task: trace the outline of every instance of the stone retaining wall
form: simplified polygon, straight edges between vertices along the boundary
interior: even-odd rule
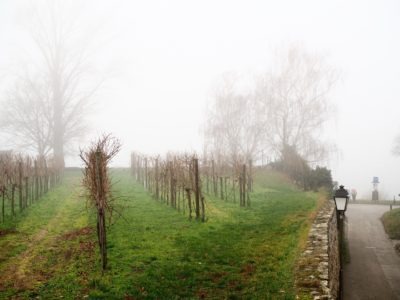
[[[296,286],[298,293],[298,298],[306,297],[311,295],[313,299],[337,299],[339,294],[339,283],[340,265],[339,244],[337,226],[337,222],[335,206],[332,201],[327,201],[318,213],[312,225],[308,238],[306,248],[299,259],[296,274]]]

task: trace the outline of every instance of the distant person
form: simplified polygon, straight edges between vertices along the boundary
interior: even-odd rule
[[[356,189],[352,189],[351,192],[351,194],[353,201],[356,201],[357,193]]]

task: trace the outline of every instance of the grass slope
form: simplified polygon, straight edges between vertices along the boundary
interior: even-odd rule
[[[114,216],[114,223],[108,230],[108,241],[109,268],[103,275],[100,269],[98,252],[94,229],[95,221],[93,211],[87,209],[79,187],[79,172],[68,173],[64,184],[52,191],[22,214],[15,223],[15,231],[0,237],[0,298],[30,298],[40,295],[42,299],[66,298],[115,299],[193,299],[201,298],[218,299],[294,299],[294,268],[300,245],[306,239],[311,217],[316,207],[317,194],[301,192],[294,187],[280,174],[265,172],[258,174],[250,208],[240,208],[237,204],[207,197],[206,211],[208,219],[206,223],[188,220],[187,216],[155,200],[140,186],[133,183],[128,171],[114,171],[116,193],[119,198],[116,204],[123,217]]]
[[[399,208],[386,212],[382,217],[382,221],[386,232],[389,236],[391,239],[395,239],[400,240],[400,208]]]

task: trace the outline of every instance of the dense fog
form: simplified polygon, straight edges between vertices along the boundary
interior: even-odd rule
[[[39,128],[57,122],[45,115],[53,110],[46,101],[54,92],[54,86],[65,95],[63,109],[72,120],[63,125],[70,134],[64,137],[66,166],[80,166],[79,149],[102,133],[111,133],[122,141],[122,150],[114,161],[114,166],[128,166],[131,150],[152,154],[173,151],[220,151],[235,156],[251,157],[259,164],[277,160],[282,146],[295,144],[297,152],[311,164],[325,166],[332,170],[333,179],[351,189],[357,189],[360,198],[371,198],[373,176],[379,177],[381,198],[392,199],[399,194],[400,157],[395,156],[396,138],[400,133],[400,84],[400,26],[399,22],[400,4],[396,1],[226,1],[45,1],[1,0],[0,5],[0,93],[1,110],[0,129],[1,150],[13,149],[35,153],[38,148],[23,137],[34,134],[33,125],[28,125],[25,133],[17,131],[28,121]],[[9,126],[15,119],[13,112],[33,111],[38,107],[31,104],[40,99],[44,109],[36,120],[14,122],[15,128]],[[52,154],[53,149],[45,143],[39,147],[44,155]],[[58,136],[43,130],[43,141]],[[285,130],[280,131],[284,116],[289,116]],[[57,83],[54,73],[68,79]],[[53,51],[55,44],[63,51]]]

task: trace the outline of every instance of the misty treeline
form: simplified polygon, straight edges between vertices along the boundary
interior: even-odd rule
[[[84,163],[85,167],[84,170],[83,185],[86,189],[89,206],[94,207],[96,211],[97,227],[96,225],[99,248],[101,257],[102,269],[105,270],[107,266],[107,239],[106,235],[107,221],[109,224],[115,210],[114,201],[115,199],[112,193],[112,184],[108,170],[108,166],[111,160],[121,149],[121,144],[119,140],[110,135],[104,135],[94,142],[85,150],[81,150],[80,157]]]
[[[213,100],[207,112],[204,131],[205,135],[205,152],[217,162],[222,161],[226,164],[233,166],[252,160],[257,166],[266,162],[276,161],[272,165],[281,170],[286,172],[300,185],[306,189],[317,188],[320,184],[325,185],[325,181],[319,182],[316,178],[322,174],[327,177],[328,186],[331,186],[330,171],[325,168],[314,168],[326,160],[332,145],[323,140],[323,128],[331,113],[329,95],[338,77],[336,71],[328,66],[324,58],[316,54],[311,54],[298,45],[293,45],[278,54],[274,62],[274,67],[262,74],[254,76],[253,84],[247,88],[243,88],[243,79],[237,74],[232,72],[224,75],[216,86]]]
[[[64,1],[36,1],[31,3],[29,11],[23,25],[30,39],[25,40],[30,51],[24,51],[25,55],[17,58],[18,64],[14,65],[8,75],[8,85],[4,94],[0,96],[1,103],[0,114],[0,129],[11,145],[28,152],[35,153],[40,156],[51,156],[59,167],[64,167],[64,155],[67,150],[65,146],[71,146],[85,134],[87,127],[86,116],[92,105],[91,100],[103,82],[95,70],[91,61],[93,54],[93,42],[97,34],[98,28],[92,28],[85,21],[80,9],[74,8],[71,3]]]
[[[0,184],[1,212],[2,222],[5,222],[7,217],[14,217],[17,212],[21,212],[31,204],[36,201],[45,194],[60,181],[60,169],[55,166],[54,161],[45,159],[43,156],[33,157],[27,155],[15,154],[9,151],[0,152]]]

